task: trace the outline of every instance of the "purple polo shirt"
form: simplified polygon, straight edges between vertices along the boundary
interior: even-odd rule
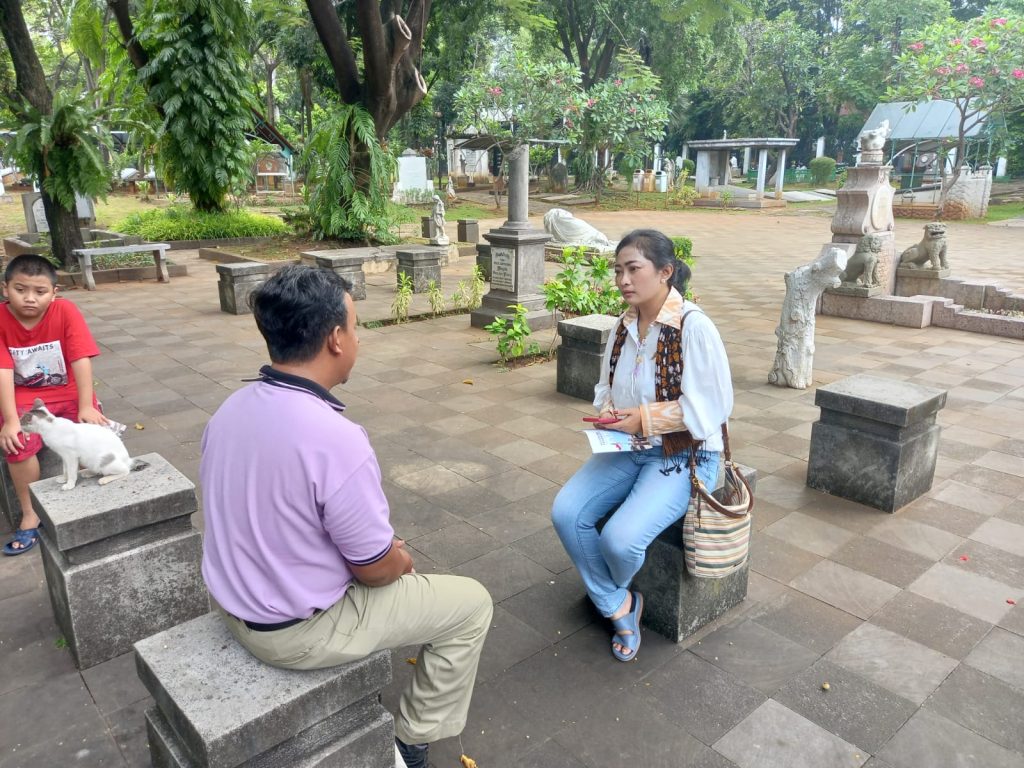
[[[380,469],[364,429],[342,416],[343,405],[316,383],[263,366],[260,380],[232,393],[210,420],[203,436],[200,468],[205,524],[202,574],[212,596],[225,611],[243,620],[268,624],[310,616],[315,609],[327,609],[341,598],[354,578],[348,564],[368,565],[384,557],[391,549],[394,533],[389,521],[389,507],[381,486]]]

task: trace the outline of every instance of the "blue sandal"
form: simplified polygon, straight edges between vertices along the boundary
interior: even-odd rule
[[[643,594],[633,591],[632,596],[632,605],[630,611],[618,619],[611,621],[616,633],[613,637],[613,642],[623,646],[630,651],[627,655],[613,646],[611,651],[617,660],[625,662],[633,660],[641,644],[640,623],[643,610]],[[623,632],[628,632],[631,634],[619,634]]]
[[[38,528],[32,528],[30,529],[19,529],[15,532],[14,537],[3,549],[4,554],[8,556],[16,556],[24,553],[32,549],[38,542]],[[20,544],[20,547],[15,548],[14,543]]]

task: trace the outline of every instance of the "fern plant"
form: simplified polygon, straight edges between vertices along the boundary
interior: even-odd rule
[[[7,101],[18,127],[10,149],[18,165],[36,176],[45,192],[67,211],[75,210],[75,193],[90,197],[104,197],[109,188],[110,178],[100,147],[112,148],[110,133],[104,127],[106,111],[93,108],[84,94],[59,91],[54,95],[50,114],[45,114],[27,104]]]
[[[249,24],[244,0],[159,0],[151,20],[138,39],[152,53],[149,62],[140,71],[140,77],[147,83],[150,100],[161,108],[164,118],[159,137],[159,156],[167,182],[188,192],[195,209],[202,211],[224,211],[227,194],[251,173],[244,135],[252,130],[254,98],[249,88],[248,54]]]
[[[316,236],[392,243],[394,237],[391,231],[393,222],[388,203],[388,186],[395,169],[395,159],[381,147],[376,135],[373,118],[362,106],[342,104],[331,118],[322,123],[310,138],[302,159],[307,175],[307,200]]]

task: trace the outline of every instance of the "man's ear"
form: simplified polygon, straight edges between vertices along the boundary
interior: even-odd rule
[[[343,350],[347,340],[345,332],[341,325],[337,325],[332,329],[327,338],[326,342],[328,350],[333,354],[340,354]]]

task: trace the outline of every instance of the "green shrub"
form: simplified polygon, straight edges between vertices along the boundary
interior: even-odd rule
[[[615,285],[612,265],[607,257],[596,255],[587,263],[586,249],[582,247],[574,248],[563,249],[562,260],[565,268],[552,279],[543,284],[542,291],[545,295],[547,309],[576,315],[601,314],[617,315],[624,311],[625,305]]]
[[[690,238],[680,236],[671,238],[674,248],[676,257],[682,259],[687,265],[692,266],[696,260],[693,254],[693,244]]]
[[[275,217],[243,211],[217,212],[203,212],[184,206],[172,206],[165,209],[155,209],[131,215],[117,226],[118,231],[127,234],[140,236],[150,242],[253,237],[265,237],[288,234],[290,230],[284,222]]]
[[[835,170],[836,162],[833,158],[823,156],[812,159],[809,163],[808,167],[811,173],[812,183],[818,186],[823,186],[829,182]]]
[[[695,172],[695,161],[688,159],[683,159],[683,169],[688,176],[692,176]]]

